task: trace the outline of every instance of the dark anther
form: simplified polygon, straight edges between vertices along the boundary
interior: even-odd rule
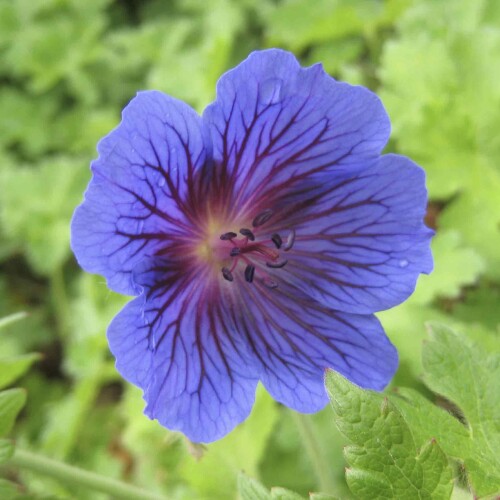
[[[234,278],[231,272],[227,267],[223,267],[222,270],[222,274],[225,280],[232,282],[234,279]]]
[[[238,247],[233,247],[230,251],[230,256],[233,257],[238,256],[240,253],[240,248]]]
[[[267,266],[271,268],[282,268],[287,264],[288,260],[284,259],[282,260],[276,261],[274,262],[270,261],[271,262],[266,262],[266,266]]]
[[[255,266],[251,265],[247,265],[244,272],[245,278],[245,279],[247,282],[252,283],[254,276],[255,270]]]
[[[251,241],[255,241],[255,237],[253,233],[250,229],[245,228],[241,228],[240,231],[241,234],[246,237]]]
[[[254,218],[252,223],[253,227],[258,227],[264,224],[273,216],[274,212],[269,209],[267,209],[260,213]]]
[[[263,280],[263,284],[267,287],[271,289],[274,289],[278,287],[278,283],[271,279],[267,278]]]
[[[220,237],[221,240],[230,240],[236,237],[237,235],[236,233],[232,232],[229,232],[222,234]]]
[[[289,234],[287,238],[287,240],[283,248],[284,251],[289,251],[293,246],[295,241],[295,237],[296,235],[295,230],[292,229]]]
[[[282,240],[281,236],[277,233],[273,233],[275,234],[272,234],[271,239],[274,243],[277,249],[280,249],[282,245]]]

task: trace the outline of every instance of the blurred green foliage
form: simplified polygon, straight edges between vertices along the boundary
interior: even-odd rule
[[[421,381],[421,352],[425,320],[441,320],[458,327],[487,352],[498,348],[500,275],[500,3],[496,0],[107,0],[0,0],[0,317],[23,310],[29,317],[0,329],[0,357],[28,365],[35,360],[26,353],[37,351],[43,356],[19,383],[28,391],[27,405],[14,431],[18,445],[130,482],[177,499],[234,499],[238,472],[243,470],[269,487],[280,485],[303,494],[318,489],[314,472],[290,414],[260,389],[252,416],[228,437],[207,447],[196,446],[143,417],[140,393],[119,378],[107,348],[105,333],[108,322],[127,300],[108,291],[102,278],[82,274],[69,250],[69,221],[90,177],[89,164],[94,157],[96,142],[119,122],[121,108],[141,89],[157,88],[185,100],[200,111],[213,99],[217,78],[253,50],[273,46],[292,50],[305,65],[320,61],[334,77],[371,87],[383,98],[394,127],[389,149],[412,157],[426,169],[430,196],[428,223],[438,231],[433,243],[436,272],[420,279],[415,295],[404,304],[379,316],[400,353],[401,363],[394,384],[409,386],[427,397],[434,398]],[[313,417],[336,485],[335,495],[350,498],[344,478],[343,440],[333,426],[330,408]],[[13,478],[34,495],[98,500],[104,496],[21,471]],[[0,440],[0,456],[6,456],[6,445]],[[11,487],[0,479],[0,490]]]

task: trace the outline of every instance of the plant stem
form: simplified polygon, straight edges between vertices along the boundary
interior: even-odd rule
[[[295,411],[291,411],[294,420],[302,439],[302,441],[313,467],[317,480],[318,487],[322,493],[334,493],[336,488],[334,482],[333,473],[330,469],[329,464],[314,428],[310,415],[302,414]]]
[[[149,492],[123,482],[91,472],[42,456],[26,451],[17,449],[9,462],[11,465],[50,477],[72,485],[76,485],[104,493],[109,494],[111,498],[123,500],[167,500],[162,495]]]

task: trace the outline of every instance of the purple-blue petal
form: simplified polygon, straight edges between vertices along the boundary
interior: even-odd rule
[[[316,187],[300,201],[283,209],[283,220],[296,231],[295,245],[287,256],[289,263],[280,277],[296,284],[312,297],[329,307],[351,313],[366,314],[389,308],[405,300],[413,292],[419,273],[429,273],[433,266],[430,243],[433,232],[423,224],[427,199],[424,171],[407,158],[391,154],[383,156],[375,163],[361,171],[334,179],[330,178]],[[308,196],[315,198],[313,204],[307,203]]]
[[[328,400],[323,383],[324,369],[333,368],[361,387],[381,391],[389,382],[397,369],[398,361],[397,351],[385,334],[375,315],[355,315],[329,309],[310,298],[299,290],[287,285],[271,290],[256,281],[255,286],[247,289],[244,312],[239,318],[239,329],[247,338],[260,368],[260,378],[268,391],[276,400],[298,411],[308,413],[317,411],[324,407]]]
[[[123,111],[122,123],[98,143],[99,158],[92,163],[93,176],[85,195],[85,200],[77,209],[73,218],[71,230],[71,245],[80,265],[87,271],[105,276],[111,289],[124,294],[137,294],[137,289],[131,281],[131,269],[144,258],[168,247],[171,242],[190,235],[193,227],[192,220],[195,216],[190,198],[195,198],[194,187],[196,173],[210,155],[210,142],[202,129],[201,118],[186,104],[156,91],[139,92]]]
[[[306,178],[319,173],[331,173],[357,167],[360,163],[376,157],[387,142],[390,130],[389,120],[379,98],[367,89],[338,82],[326,74],[320,64],[303,69],[292,54],[276,48],[253,53],[242,63],[222,76],[218,82],[216,101],[205,109],[203,120],[211,132],[214,160],[220,167],[219,178],[213,181],[220,183],[220,192],[240,208],[253,203],[260,204],[276,191],[299,186]]]
[[[147,405],[144,413],[169,429],[181,431],[194,442],[209,442],[221,438],[247,417],[253,405],[258,378],[245,342],[235,332],[231,315],[225,310],[223,301],[216,300],[217,288],[207,291],[203,275],[196,277],[183,269],[182,264],[157,259],[142,261],[134,270],[134,278],[144,292],[131,302],[115,317],[108,330],[109,347],[116,358],[116,367],[123,377],[142,388]]]

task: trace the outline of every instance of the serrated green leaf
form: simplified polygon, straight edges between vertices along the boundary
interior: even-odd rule
[[[0,392],[0,437],[6,435],[11,429],[18,414],[24,405],[26,400],[26,392],[22,389],[15,388],[17,389],[11,389]]]
[[[453,403],[461,410],[469,428],[472,445],[472,452],[465,449],[464,461],[470,482],[475,493],[479,496],[498,494],[500,490],[500,461],[498,453],[500,446],[500,420],[499,416],[500,400],[500,355],[499,351],[490,354],[477,345],[472,344],[449,328],[438,324],[431,324],[430,329],[431,340],[425,345],[423,352],[424,380],[430,389],[446,398]]]
[[[5,462],[11,458],[14,452],[14,447],[13,442],[5,439],[0,439],[0,464]]]
[[[241,500],[271,500],[271,495],[265,487],[261,483],[254,479],[248,476],[241,472],[238,477],[238,490]]]
[[[417,442],[400,411],[389,399],[378,393],[359,388],[337,373],[329,371],[326,377],[326,385],[335,415],[335,421],[341,432],[347,436],[354,444],[345,448],[345,456],[351,468],[346,471],[346,478],[351,491],[359,498],[373,499],[380,498],[421,498],[446,499],[450,497],[452,489],[452,473],[445,456],[436,442]]]
[[[0,358],[0,390],[10,384],[25,373],[36,360],[40,359],[40,355],[35,353],[8,358]]]
[[[467,428],[457,419],[444,409],[433,404],[418,392],[412,389],[402,388],[398,388],[391,400],[398,408],[411,429],[413,434],[418,441],[423,442],[435,438],[448,456],[458,459],[467,455],[471,449],[470,434]]]
[[[434,499],[442,498],[449,498],[453,489],[453,475],[446,455],[438,444],[436,440],[432,439],[420,449],[420,454],[417,461],[421,465],[423,474],[423,482],[422,491],[429,492],[428,497]]]

